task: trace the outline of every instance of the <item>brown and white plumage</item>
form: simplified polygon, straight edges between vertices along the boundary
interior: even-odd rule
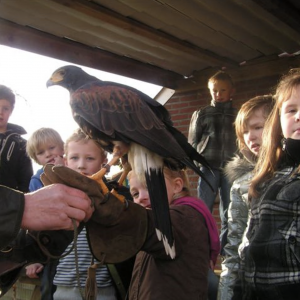
[[[163,240],[168,254],[173,258],[175,254],[175,250],[168,205],[167,196],[163,173],[163,165],[176,169],[188,167],[192,169],[202,177],[201,172],[194,162],[195,161],[204,165],[208,166],[205,160],[187,141],[186,137],[173,126],[169,113],[163,106],[145,94],[138,90],[128,86],[113,82],[102,81],[86,73],[82,69],[75,66],[64,66],[54,72],[48,82],[46,86],[59,85],[68,89],[70,93],[70,104],[74,118],[84,132],[99,142],[102,147],[111,153],[117,151],[121,157],[128,154],[130,164],[135,173],[146,179],[158,237]]]

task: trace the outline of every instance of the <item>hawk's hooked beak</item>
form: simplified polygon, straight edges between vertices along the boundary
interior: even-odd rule
[[[51,86],[56,85],[58,84],[64,80],[64,76],[63,78],[62,72],[55,72],[51,77],[46,83],[46,86],[47,88]]]

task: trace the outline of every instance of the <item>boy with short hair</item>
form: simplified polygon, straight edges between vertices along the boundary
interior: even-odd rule
[[[93,257],[90,251],[86,235],[85,226],[78,236],[77,241],[77,256],[74,248],[66,257],[61,258],[57,267],[57,271],[54,279],[54,283],[57,287],[54,297],[55,300],[74,299],[82,299],[82,294],[86,293],[85,289],[88,285],[86,282],[88,275],[88,269],[91,265]],[[107,162],[107,154],[96,141],[91,139],[82,131],[78,129],[66,140],[65,147],[65,165],[74,170],[84,175],[88,176],[92,175],[100,170],[103,164]],[[95,276],[98,289],[95,299],[100,299],[117,300],[116,291],[109,272],[106,265],[98,265]],[[66,250],[66,252],[70,250],[73,244],[72,242]],[[79,268],[80,278],[77,275],[76,268]]]
[[[29,181],[33,173],[32,163],[26,152],[26,140],[20,136],[27,133],[23,127],[15,124],[7,123],[13,111],[15,103],[15,96],[11,89],[3,85],[0,85],[0,184],[24,192],[28,192]]]
[[[44,167],[48,163],[56,165],[59,164],[64,164],[63,156],[64,152],[64,143],[61,137],[57,131],[51,128],[40,128],[33,133],[28,140],[26,150],[30,158],[34,160],[38,164]],[[37,173],[31,177],[29,188],[30,192],[34,191],[44,186],[42,182],[41,183],[40,177],[43,172],[43,167],[37,171]]]
[[[84,293],[89,293],[84,289],[90,285],[86,283],[88,276],[88,269],[91,265],[93,255],[90,250],[86,236],[85,226],[78,236],[76,244],[77,252],[73,249],[67,256],[61,258],[56,265],[56,272],[53,283],[56,289],[52,299],[58,300],[63,299],[81,300]],[[107,154],[103,149],[96,141],[91,139],[81,130],[77,129],[66,141],[64,146],[65,154],[64,162],[66,166],[86,176],[92,175],[100,170],[103,164],[107,163]],[[120,268],[116,265],[98,265],[96,269],[96,277],[97,293],[94,299],[116,300],[125,299],[125,294],[128,288],[131,277],[131,274],[134,261],[130,260],[120,264]],[[33,264],[30,269],[27,266],[27,275],[32,278],[38,278],[37,274],[42,271],[44,265],[38,264]],[[66,252],[70,251],[73,243],[67,247]],[[79,271],[79,278],[77,275],[77,266]],[[85,299],[89,299],[88,295],[86,295]],[[31,138],[28,143],[31,145]]]
[[[214,173],[214,177],[209,170],[201,165],[201,170],[214,188],[214,193],[206,182],[200,176],[198,184],[198,197],[204,201],[212,212],[217,193],[219,192],[220,200],[221,233],[220,237],[221,243],[221,254],[223,254],[223,248],[226,243],[227,227],[227,210],[230,199],[230,185],[222,169],[226,164],[234,155],[237,149],[234,122],[238,111],[232,105],[232,96],[235,91],[234,84],[230,75],[223,71],[219,71],[208,79],[208,87],[212,96],[211,105],[194,112],[191,121],[189,129],[189,142],[197,151],[203,155],[210,165]]]
[[[43,168],[47,164],[64,164],[63,153],[64,155],[64,143],[59,133],[55,130],[51,128],[41,128],[32,133],[27,142],[26,150],[30,158],[43,167],[37,171],[31,178],[29,186],[29,191],[32,192],[44,187],[40,177],[43,172]],[[42,272],[41,281],[41,300],[52,300],[55,287],[53,284],[53,279],[56,271],[57,261],[47,263],[44,267],[42,264],[32,264],[26,267],[26,275],[32,278],[38,278],[38,273]]]

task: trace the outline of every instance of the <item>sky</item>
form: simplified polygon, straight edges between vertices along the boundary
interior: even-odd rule
[[[5,85],[12,89],[16,96],[16,102],[14,110],[8,122],[23,126],[28,133],[22,137],[27,139],[34,131],[42,127],[50,127],[58,131],[64,141],[67,139],[78,126],[72,117],[69,102],[69,92],[64,88],[57,86],[47,88],[46,83],[53,72],[58,68],[72,63],[55,59],[16,49],[0,45],[0,84]],[[124,84],[134,87],[154,98],[162,87],[148,83],[101,71],[78,65],[83,68],[86,72],[103,80],[118,82]],[[33,163],[34,172],[40,167]]]

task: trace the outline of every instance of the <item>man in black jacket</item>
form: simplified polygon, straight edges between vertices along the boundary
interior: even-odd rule
[[[60,255],[73,239],[73,234],[70,230],[74,229],[82,221],[86,221],[91,217],[93,210],[89,197],[82,191],[60,184],[52,184],[33,193],[25,194],[0,185],[0,296],[4,294],[10,287],[14,283],[23,267],[30,261],[43,261],[49,258],[49,253]],[[20,228],[25,229],[20,231]]]

